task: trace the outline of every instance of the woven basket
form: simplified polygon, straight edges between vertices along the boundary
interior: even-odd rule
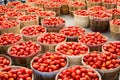
[[[45,7],[45,11],[52,11],[56,12],[56,15],[59,16],[60,16],[61,11],[60,13],[61,10],[61,6],[59,7],[55,7],[53,8],[49,7]]]
[[[20,21],[20,28],[22,28],[26,26],[35,25],[39,25],[39,17],[37,16],[38,17],[34,20],[28,21]]]
[[[112,23],[114,22],[112,20],[108,23],[110,23],[110,31],[117,33],[120,33],[120,25],[116,25]]]
[[[106,42],[96,45],[92,45],[84,44],[87,45],[89,47],[90,51],[101,51],[102,49],[102,45],[104,45],[107,41]],[[104,37],[108,40],[108,39],[105,35]],[[78,42],[82,42],[79,40],[78,38]]]
[[[58,79],[59,74],[63,71],[72,67],[77,66],[81,66],[79,65],[75,65],[71,66],[62,70],[56,75],[55,80],[60,80],[62,79]],[[102,80],[101,77],[101,75],[95,70],[86,66],[83,66],[87,69],[90,69],[94,71],[96,73],[97,73],[99,79],[97,80]],[[70,70],[71,70],[71,69],[70,68]],[[81,72],[81,74],[82,74],[82,73]],[[76,73],[76,75],[77,75],[77,74]],[[80,78],[80,80],[81,80],[81,79]],[[91,80],[91,79],[90,78],[90,80]]]
[[[5,54],[7,54],[7,51],[9,47],[13,45],[14,44],[10,44],[6,45],[1,45],[0,48],[0,53]],[[23,41],[23,39],[21,35],[21,39],[15,43],[20,43],[18,42]]]
[[[102,2],[90,2],[87,0],[86,1],[87,5],[87,9],[94,6],[102,6]]]
[[[0,34],[9,33],[14,33],[19,34],[20,32],[20,23],[17,23],[19,24],[13,27],[4,29],[0,29]]]
[[[50,17],[55,17],[56,15],[55,11],[54,14],[50,16],[42,16],[38,15],[39,17],[39,24],[41,24],[42,19]]]
[[[35,35],[31,35],[29,36],[22,33],[23,29],[27,27],[28,26],[25,27],[20,30],[20,34],[23,36],[23,40],[26,41],[27,41],[31,40],[36,42],[37,41],[37,37],[45,33],[46,33],[46,32],[46,28],[44,33],[42,33]]]
[[[67,67],[68,65],[68,58],[66,58],[67,63],[64,67],[59,70],[57,70],[53,72],[42,72],[37,70],[32,67],[32,65],[34,58],[31,60],[31,69],[33,70],[35,78],[35,80],[55,80],[55,77],[58,72],[63,69]],[[41,55],[42,57],[41,53],[40,55],[36,55],[40,57]]]
[[[45,34],[43,34],[37,38],[37,42],[41,45],[42,51],[40,51],[44,53],[48,51],[51,52],[55,52],[55,47],[60,43],[52,44],[47,44],[39,42],[38,39],[43,35]],[[66,42],[66,38],[63,42],[59,42],[61,43]],[[57,32],[57,34],[58,34],[58,33]]]
[[[90,25],[90,21],[89,16],[82,16],[74,14],[74,17],[75,25],[81,27],[89,27]]]
[[[77,55],[75,56],[71,55],[73,56],[62,54],[61,52],[61,55],[68,57],[69,63],[68,65],[70,66],[73,65],[81,65],[82,64],[81,61],[83,59],[81,59],[83,55],[90,53],[89,52],[89,48],[87,52],[88,53],[86,53],[82,55]],[[63,44],[65,44],[65,42],[58,44],[55,48],[55,52],[58,52],[57,49],[59,47]],[[83,45],[87,47],[86,45],[82,44]],[[69,43],[68,41],[67,43]],[[76,43],[77,43],[77,42],[76,41]]]
[[[120,5],[117,5],[117,9],[120,9]]]
[[[0,57],[4,57],[10,61],[10,64],[7,66],[11,66],[12,65],[12,61],[10,57],[6,55],[2,54],[0,54]]]
[[[22,68],[26,68],[27,67],[20,66],[10,66],[10,68],[14,70]],[[32,80],[34,80],[34,75],[32,73]],[[3,69],[0,70],[1,71],[3,71]],[[13,77],[12,79],[14,80]],[[27,69],[28,69],[29,68],[27,68]],[[9,77],[9,79],[10,79],[10,78]]]
[[[28,0],[26,0],[26,4],[27,4],[33,7],[36,7],[35,2],[28,2]]]
[[[119,67],[113,69],[107,70],[94,69],[97,71],[101,74],[102,78],[102,80],[115,80],[117,77],[117,75],[120,69],[120,65]],[[86,62],[85,64],[83,60],[84,56],[82,58],[82,63],[85,67],[86,66],[90,68],[92,68],[92,67],[86,64]]]
[[[98,18],[90,16],[89,19],[90,17],[90,27],[92,31],[97,32],[102,32],[103,33],[108,31],[109,27],[109,22],[112,18],[112,14],[110,17],[106,18]]]
[[[41,22],[42,25],[46,28],[47,32],[58,32],[63,28],[65,27],[65,23],[64,23],[60,25],[52,25],[54,26],[45,25],[43,22],[44,19],[42,19]]]
[[[108,9],[116,8],[117,6],[116,5],[118,4],[114,3],[110,3],[102,2],[102,6],[106,7]]]
[[[115,39],[120,40],[120,33],[114,32],[115,31],[110,31],[111,37]]]
[[[85,6],[74,7],[76,6],[70,6],[69,4],[69,11],[71,16],[74,16],[74,11],[78,10],[81,9],[79,10],[84,10],[86,8],[86,4]]]
[[[86,2],[86,0],[72,0],[76,2],[76,1],[81,2]]]
[[[69,8],[68,4],[62,4],[61,7],[61,14],[65,15],[69,14]]]
[[[8,48],[7,53],[12,59],[12,60],[15,64],[16,65],[22,66],[30,68],[30,63],[33,57],[39,54],[41,50],[41,46],[40,49],[38,52],[28,56],[23,57],[19,56],[14,56],[10,54],[10,51],[13,45],[12,45]],[[38,43],[37,45],[39,45]]]

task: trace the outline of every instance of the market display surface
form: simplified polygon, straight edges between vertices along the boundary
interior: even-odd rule
[[[69,0],[26,0],[26,4],[19,1],[8,2],[6,5],[0,5],[0,80],[120,80],[120,74],[119,76],[120,70],[120,1],[118,0],[73,0],[75,1]]]

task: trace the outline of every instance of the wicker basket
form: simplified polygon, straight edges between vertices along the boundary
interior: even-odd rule
[[[12,61],[10,57],[6,55],[2,54],[0,54],[0,57],[4,57],[10,61],[10,64],[7,66],[11,66],[12,65]]]
[[[60,13],[61,10],[61,6],[59,7],[45,7],[45,11],[52,11],[56,12],[56,15],[59,16],[60,16],[61,11]]]
[[[87,0],[86,1],[87,5],[87,9],[94,6],[101,6],[102,4],[102,2],[91,2]]]
[[[114,45],[109,44],[112,43],[120,43],[120,41],[110,41],[106,43],[102,46],[102,52],[109,52],[111,51],[107,51],[110,50],[112,48],[107,48],[109,49],[107,50],[105,50],[104,47],[108,47],[109,46],[114,47]],[[119,59],[120,59],[119,51],[118,53],[116,52],[112,52],[112,53],[116,54]],[[119,48],[116,48],[117,51],[117,49],[120,50]],[[115,51],[115,50],[114,49],[114,51]]]
[[[117,9],[119,9],[120,11],[120,5],[117,4]],[[120,3],[119,2],[119,4],[120,4]]]
[[[35,25],[39,25],[39,17],[37,16],[38,17],[34,20],[26,21],[20,21],[20,28],[22,28],[26,26]],[[22,17],[22,16],[21,15],[21,17]],[[20,18],[20,17],[19,16],[19,18]]]
[[[12,45],[8,48],[7,53],[12,59],[12,61],[16,64],[14,65],[24,66],[30,68],[30,63],[33,57],[39,54],[41,50],[41,46],[40,49],[38,52],[28,56],[23,57],[19,56],[14,56],[10,54],[10,51],[13,45]],[[40,46],[40,45],[36,43],[36,44]],[[18,42],[18,44],[19,44],[19,43]]]
[[[43,34],[37,38],[37,41],[41,46],[42,50],[41,52],[43,52],[43,53],[48,51],[51,52],[55,52],[55,47],[60,43],[52,44],[48,44],[42,43],[39,41],[38,40],[41,36],[44,36],[44,34]],[[63,42],[59,42],[61,43],[66,42],[66,38]],[[57,34],[58,34],[58,33],[57,32]]]
[[[82,2],[86,2],[86,0],[72,0],[75,1]]]
[[[117,77],[117,75],[120,69],[120,66],[118,66],[118,67],[113,69],[107,70],[95,69],[96,70],[101,74],[102,78],[102,80],[115,80]],[[83,60],[84,56],[82,58],[82,63],[83,65],[88,67],[91,68],[92,68],[92,67],[86,64]]]
[[[0,53],[5,54],[7,54],[7,51],[9,47],[13,45],[14,44],[9,44],[7,45],[0,45]],[[21,39],[15,43],[20,43],[18,42],[23,41],[23,39],[21,35],[20,34],[21,38]],[[18,35],[17,33],[16,35]]]
[[[42,16],[38,14],[39,18],[39,24],[41,24],[41,20],[45,18],[51,17],[55,17],[56,15],[55,11],[54,13],[52,10],[53,14],[54,15],[46,16]],[[51,12],[51,11],[47,11],[47,12]],[[43,12],[44,12],[44,11],[43,10]]]
[[[63,71],[72,67],[77,66],[81,66],[79,65],[75,65],[71,66],[62,70],[56,75],[55,80],[60,80],[62,79],[58,79],[59,74]],[[86,66],[83,66],[87,69],[90,69],[94,71],[96,73],[97,73],[99,79],[97,80],[102,80],[101,77],[101,75],[95,70]],[[70,68],[70,70],[71,70],[71,69]],[[81,74],[82,74],[82,73],[81,72]],[[77,74],[76,73],[76,75],[77,75]],[[80,80],[81,80],[81,79],[80,78]],[[91,80],[91,79],[90,78],[90,80]]]
[[[116,8],[116,5],[118,4],[114,3],[110,3],[102,2],[102,5],[108,9]]]
[[[14,33],[19,34],[20,32],[20,23],[17,23],[19,24],[13,27],[4,29],[0,29],[0,34],[9,33]]]
[[[74,16],[72,15],[74,15],[74,11],[81,9],[79,10],[84,10],[86,8],[86,4],[85,6],[74,7],[76,6],[70,6],[69,4],[69,9],[70,15]]]
[[[26,4],[30,5],[31,6],[36,7],[35,2],[30,2],[27,0],[26,0]]]
[[[81,64],[82,59],[81,59],[83,55],[90,53],[89,52],[89,47],[88,50],[85,54],[81,55],[74,55],[76,56],[72,55],[66,55],[61,53],[61,55],[68,57],[69,63],[68,65],[70,66],[75,65],[81,65],[82,63]],[[58,47],[59,47],[63,44],[64,44],[66,43],[65,42],[58,44],[55,48],[55,52],[59,52],[57,51]],[[88,47],[82,43],[81,42],[82,45]],[[68,41],[67,43],[69,43]],[[75,43],[77,43],[76,41]]]
[[[36,42],[37,41],[37,37],[45,33],[46,33],[46,32],[46,28],[44,33],[42,33],[35,35],[31,35],[29,36],[22,33],[23,29],[27,27],[27,26],[25,27],[20,30],[20,34],[22,34],[23,38],[24,41],[28,41],[31,40]],[[28,27],[29,27],[30,26],[28,26]]]
[[[35,80],[55,80],[55,77],[58,72],[63,69],[67,67],[68,65],[68,58],[66,58],[67,63],[64,67],[59,70],[57,70],[53,72],[41,72],[33,68],[32,65],[34,58],[31,60],[31,69],[33,70],[35,78]],[[36,55],[40,57],[41,55],[42,57],[41,53],[40,55]]]
[[[47,32],[57,32],[58,33],[61,29],[65,27],[65,23],[64,23],[60,25],[55,25],[51,26],[50,24],[50,26],[43,23],[44,19],[42,19],[41,22],[42,26],[44,26],[46,28]]]
[[[13,17],[10,16],[4,15],[7,16],[8,21],[9,20],[18,20],[19,16],[11,16]],[[24,11],[23,13],[22,11],[22,15],[25,15]]]
[[[87,44],[83,43],[89,47],[90,51],[101,51],[102,49],[102,45],[103,45],[108,41],[105,42],[100,44],[92,45]],[[105,36],[104,35],[105,39],[107,39],[107,40],[109,39]],[[79,37],[78,42],[81,42]]]
[[[21,66],[10,66],[10,68],[16,71],[16,69],[24,68],[28,69],[28,68]],[[34,80],[34,75],[32,73],[32,80]],[[14,78],[10,78],[8,79],[13,79],[14,80]],[[3,71],[3,69],[0,70],[1,71]]]
[[[109,27],[109,22],[112,18],[112,14],[110,17],[106,18],[99,18],[91,16],[89,17],[90,19],[90,27],[92,31],[97,32],[102,32],[103,33],[108,31]]]
[[[62,4],[61,7],[61,14],[65,15],[69,14],[69,8],[68,4]]]
[[[112,20],[108,23],[110,23],[110,31],[117,33],[120,33],[120,25],[117,25],[113,24],[113,20]]]
[[[115,39],[120,40],[120,33],[114,32],[115,31],[110,31],[111,37]]]
[[[82,16],[74,14],[74,18],[75,24],[76,26],[85,27],[89,27],[90,25],[90,21],[89,16]]]

